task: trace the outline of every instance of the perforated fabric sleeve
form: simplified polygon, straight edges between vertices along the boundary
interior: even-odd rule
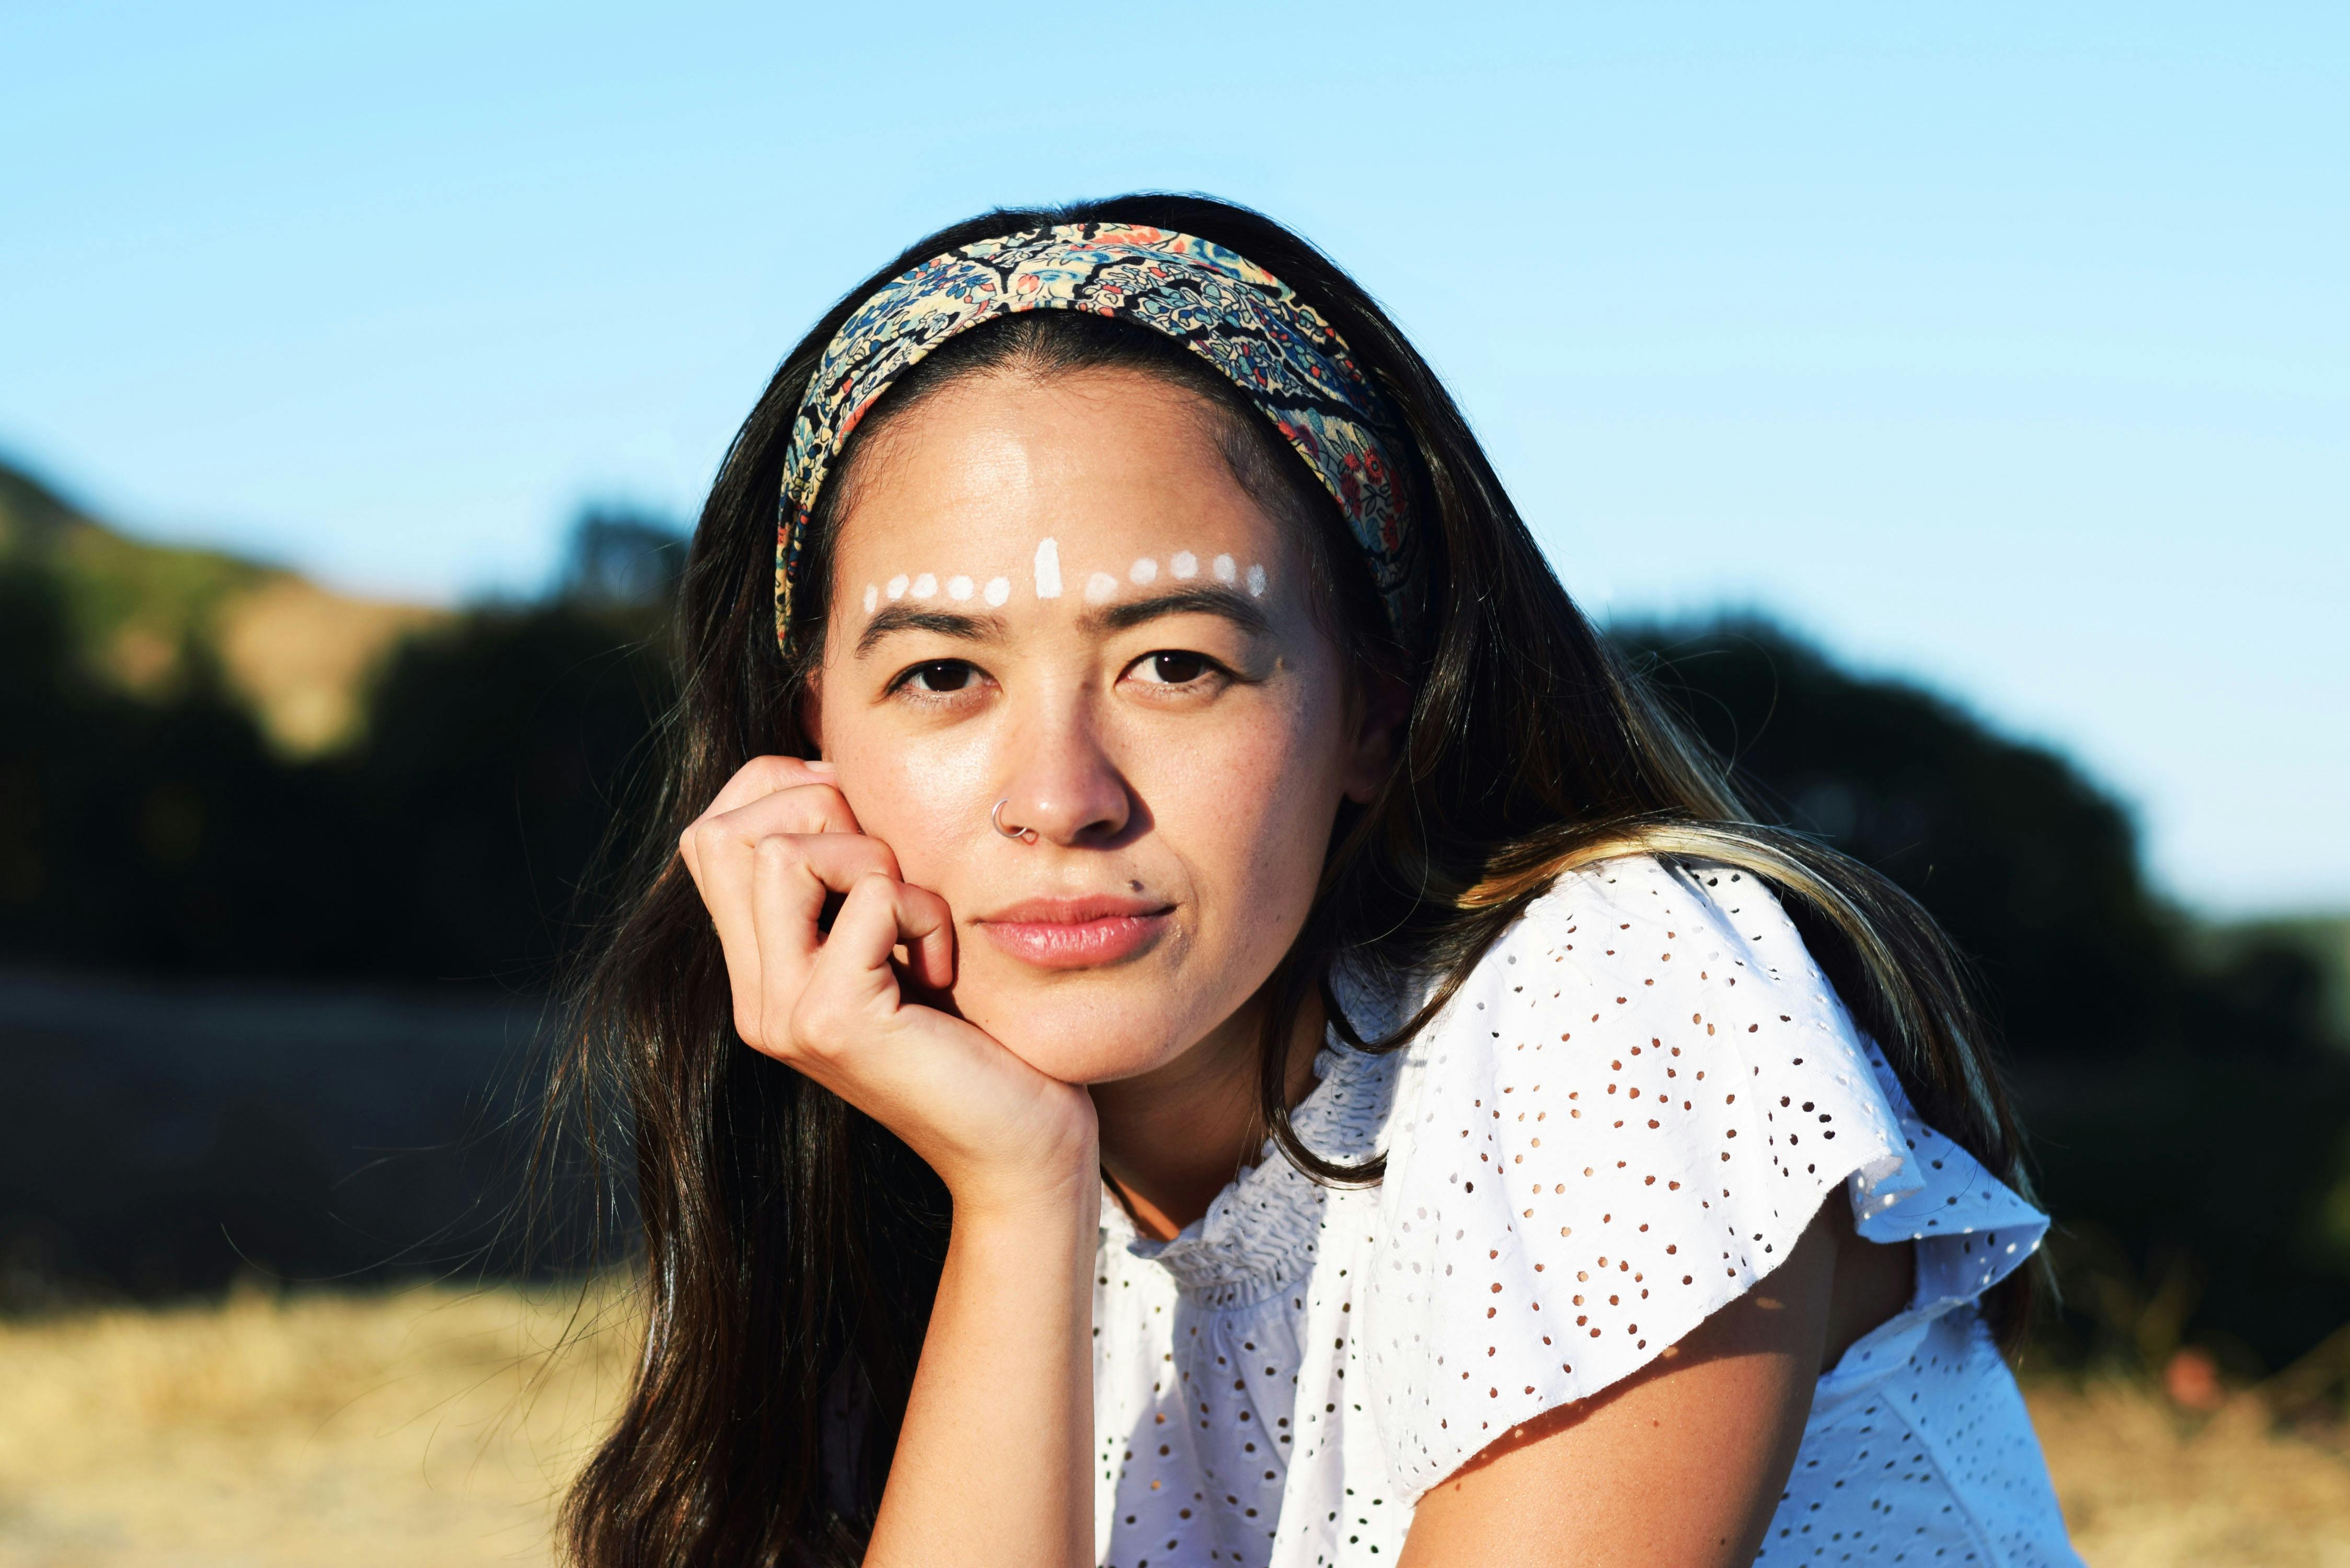
[[[1364,1283],[1362,1340],[1368,1355],[1373,1409],[1397,1490],[1415,1499],[1515,1424],[1597,1392],[1632,1373],[1777,1267],[1834,1188],[1851,1178],[1856,1213],[1902,1220],[1901,1197],[1925,1185],[1909,1169],[1910,1138],[1847,1014],[1771,893],[1743,872],[1619,860],[1561,879],[1502,940],[1411,1050],[1398,1091],[1378,1248]]]

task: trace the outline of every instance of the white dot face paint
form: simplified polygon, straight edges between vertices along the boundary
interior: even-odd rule
[[[934,574],[925,573],[916,577],[911,586],[912,596],[919,599],[926,599],[934,596],[939,588]]]
[[[868,584],[863,597],[863,607],[866,613],[870,614],[876,609],[879,597],[879,590],[877,586]]]
[[[1261,565],[1252,565],[1247,570],[1246,576],[1248,590],[1253,597],[1262,597],[1266,590],[1267,580],[1264,569]]]
[[[907,591],[910,580],[904,575],[900,574],[891,578],[887,585],[886,593],[888,599],[894,602],[903,597]]]
[[[957,601],[968,601],[972,596],[975,588],[972,577],[958,575],[950,579],[947,585],[947,590],[950,597]]]
[[[1237,576],[1236,565],[1232,556],[1226,555],[1217,555],[1211,564],[1212,574],[1218,581],[1227,584],[1234,583]]]
[[[1000,607],[1006,603],[1010,596],[1012,585],[1008,577],[997,576],[988,581],[983,590],[984,602],[992,607]]]
[[[1085,601],[1089,604],[1100,604],[1108,600],[1117,592],[1118,581],[1107,573],[1097,572],[1088,576],[1084,594]]]
[[[1034,561],[1034,572],[1036,596],[1040,598],[1055,598],[1062,595],[1062,583],[1056,541],[1047,536],[1037,545]]]
[[[1177,552],[1171,558],[1170,564],[1171,575],[1178,580],[1191,580],[1198,575],[1198,559],[1191,551]]]
[[[1128,574],[1130,580],[1137,585],[1146,585],[1154,581],[1158,576],[1159,568],[1155,558],[1139,558],[1132,564]]]

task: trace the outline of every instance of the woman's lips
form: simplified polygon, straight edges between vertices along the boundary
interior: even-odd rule
[[[1135,955],[1157,941],[1170,925],[1173,906],[1129,898],[1099,897],[1084,898],[1032,899],[976,921],[992,941],[1013,957],[1039,968],[1076,969],[1107,965]]]

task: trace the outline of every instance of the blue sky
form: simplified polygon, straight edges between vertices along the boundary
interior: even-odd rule
[[[1207,190],[1259,205],[1319,241],[1383,298],[1453,384],[1573,592],[1603,617],[1747,606],[1781,615],[1857,665],[1923,679],[2010,728],[2070,750],[2137,811],[2161,885],[2207,911],[2350,908],[2350,523],[2349,13],[2338,7],[1230,5],[1100,7],[502,5],[15,5],[1,10],[0,447],[148,535],[229,545],[371,593],[449,599],[536,587],[581,503],[619,499],[687,515],[775,359],[836,294],[920,233],[988,205],[1154,186]]]

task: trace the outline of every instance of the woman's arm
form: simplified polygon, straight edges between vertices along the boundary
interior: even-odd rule
[[[1586,1400],[1557,1409],[1507,1434],[1419,1500],[1401,1568],[1442,1568],[1506,1563],[1534,1568],[1743,1568],[1756,1553],[1792,1469],[1832,1333],[1843,1202],[1834,1196],[1780,1267],[1633,1376]]]
[[[870,1568],[963,1564],[1090,1564],[1093,1561],[1092,1490],[1088,1455],[1092,1433],[1090,1327],[1100,1188],[1097,1167],[1085,1172],[1082,1188],[1012,1210],[968,1211],[958,1202],[943,1273],[866,1564]]]
[[[938,896],[902,882],[889,847],[863,834],[823,765],[768,757],[745,766],[681,844],[725,951],[739,1033],[747,1044],[803,1073],[889,1128],[936,1170],[953,1200],[946,1263],[868,1555],[869,1568],[1072,1568],[1093,1562],[1090,1309],[1099,1200],[1097,1136],[1091,1101],[1083,1090],[1045,1077],[975,1026],[919,1001],[951,983],[954,961],[952,917]],[[827,932],[820,919],[832,895],[842,897]]]

